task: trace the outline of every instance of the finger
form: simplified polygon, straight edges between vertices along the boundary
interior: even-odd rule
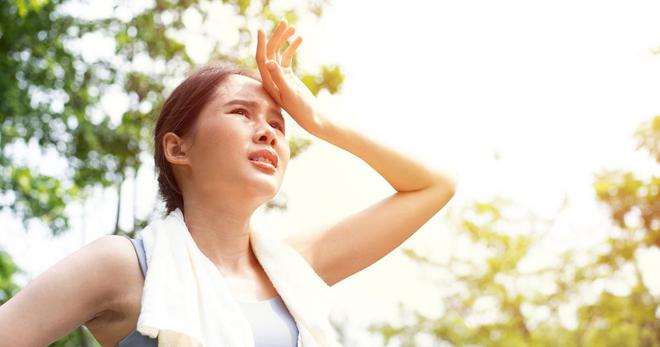
[[[262,85],[271,96],[275,99],[279,92],[277,87],[272,78],[268,69],[265,64],[266,63],[265,52],[265,33],[259,28],[257,36],[257,49],[256,58],[258,69],[260,73],[262,80]]]
[[[270,74],[265,64],[267,60],[265,56],[265,33],[259,28],[257,36],[257,50],[256,57],[257,65],[262,76],[263,83],[268,83],[266,77],[270,77]]]
[[[265,72],[260,71],[262,79],[262,86],[271,97],[278,103],[280,102],[280,91],[273,79],[271,74],[266,66],[264,66],[263,69]]]
[[[291,26],[284,32],[280,38],[277,43],[277,52],[281,51],[285,44],[288,40],[295,32],[295,27]]]
[[[273,80],[278,87],[280,91],[281,94],[287,85],[287,84],[284,78],[282,70],[279,65],[276,62],[272,61],[267,61],[266,65],[270,73]]]
[[[282,35],[277,43],[276,42],[277,46],[276,52],[277,62],[281,62],[281,57],[282,57],[280,53],[282,49],[287,42],[290,36],[291,37],[295,32],[295,28],[293,27],[289,27]]]
[[[285,68],[289,67],[291,65],[292,59],[297,49],[301,43],[302,42],[302,38],[301,36],[297,36],[291,44],[287,48],[283,54],[281,62],[281,67]]]
[[[275,59],[278,46],[281,35],[288,29],[288,25],[285,19],[282,19],[268,40],[267,45],[267,50],[266,54],[268,59],[271,60]]]
[[[264,63],[266,60],[266,51],[265,34],[263,30],[258,28],[257,35],[256,60],[258,64],[260,63]]]

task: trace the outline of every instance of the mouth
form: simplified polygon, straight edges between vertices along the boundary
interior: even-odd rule
[[[262,164],[271,167],[275,170],[278,166],[278,158],[277,154],[273,151],[268,149],[261,149],[263,150],[258,150],[251,153],[248,158],[251,161],[258,164]]]
[[[250,160],[254,165],[270,173],[273,173],[277,171],[277,169],[271,164],[270,163],[256,160]]]

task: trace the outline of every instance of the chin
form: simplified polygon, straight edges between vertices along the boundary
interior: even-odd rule
[[[264,199],[271,199],[275,197],[279,191],[279,184],[273,181],[269,182],[265,182],[264,180],[259,180],[259,182],[251,181],[246,184],[246,190],[248,190],[254,195],[259,196],[263,196]]]

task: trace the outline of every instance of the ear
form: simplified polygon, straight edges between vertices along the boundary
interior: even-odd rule
[[[166,160],[172,164],[185,165],[190,164],[187,149],[185,141],[173,132],[167,132],[164,136],[162,141],[163,149]]]

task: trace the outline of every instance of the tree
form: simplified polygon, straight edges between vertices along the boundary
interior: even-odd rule
[[[512,202],[498,199],[488,202],[477,202],[461,213],[466,216],[459,225],[459,236],[472,245],[470,254],[452,254],[448,262],[439,262],[406,248],[405,254],[437,273],[443,273],[442,287],[451,289],[443,296],[444,310],[439,318],[430,318],[419,312],[401,308],[404,324],[377,322],[370,326],[370,331],[380,334],[386,343],[396,339],[404,346],[415,346],[420,335],[431,336],[436,342],[455,346],[660,346],[660,298],[652,294],[644,282],[638,259],[640,251],[660,248],[660,177],[653,176],[646,178],[624,170],[606,170],[595,175],[594,189],[596,198],[608,207],[613,225],[607,232],[604,244],[585,253],[570,248],[559,255],[554,265],[526,271],[523,262],[534,254],[543,237],[543,232],[553,221],[530,217],[517,223],[506,214]],[[637,149],[645,149],[660,164],[660,115],[639,126],[635,134],[639,141]],[[571,307],[577,307],[577,323],[574,328],[562,324],[559,312]],[[626,277],[630,281],[623,292],[613,292],[603,285],[609,281],[623,282]],[[522,225],[529,225],[524,233],[513,233]]]
[[[86,18],[72,13],[71,8],[85,6],[85,2],[61,0],[0,0],[0,101],[0,192],[5,198],[0,202],[2,209],[8,209],[26,225],[31,220],[38,220],[48,226],[55,236],[66,232],[71,228],[65,209],[68,204],[85,202],[94,187],[115,188],[120,195],[122,183],[128,178],[135,176],[142,164],[140,155],[153,153],[151,131],[156,114],[170,90],[195,64],[181,39],[186,30],[183,18],[190,13],[198,14],[200,22],[208,22],[212,2],[199,0],[156,0],[146,8],[135,11],[132,2],[115,1],[114,12],[103,18]],[[303,8],[285,8],[277,1],[224,0],[221,5],[231,9],[238,20],[232,29],[240,33],[238,42],[229,47],[221,45],[221,39],[211,33],[206,37],[214,46],[206,60],[222,59],[244,66],[256,68],[250,46],[253,40],[254,25],[273,26],[283,15],[291,24],[306,16],[320,17],[327,2],[323,0],[309,2]],[[15,155],[11,150],[18,144],[35,144],[43,154],[53,151],[66,162],[66,171],[61,174],[46,173]],[[332,94],[339,92],[344,77],[338,66],[322,66],[316,73],[296,71],[315,95],[324,89]],[[87,58],[76,45],[89,38],[109,38],[115,52],[111,57]],[[117,89],[130,101],[117,122],[100,106],[106,93]],[[114,233],[134,237],[136,232],[145,226],[148,219],[138,220],[133,211],[134,225],[128,230],[122,230],[118,225],[122,199],[118,199]],[[291,138],[292,159],[311,145],[311,141],[304,138]],[[10,272],[1,289],[7,293],[12,291]],[[267,207],[285,209],[286,203],[272,200]],[[69,336],[86,345],[81,331]]]
[[[618,296],[604,291],[595,303],[581,307],[579,313],[579,331],[584,342],[591,345],[612,346],[660,346],[660,298],[652,294],[644,282],[638,260],[639,251],[652,248],[657,250],[660,246],[660,177],[653,175],[649,178],[639,177],[634,173],[621,170],[599,172],[594,186],[598,199],[608,206],[617,230],[608,237],[606,250],[598,253],[594,262],[581,269],[581,277],[574,279],[579,284],[591,282],[603,277],[600,273],[604,271],[614,276],[622,276],[627,272],[633,273],[635,280],[628,295]],[[660,115],[642,124],[635,133],[638,140],[638,149],[645,149],[660,164]]]

